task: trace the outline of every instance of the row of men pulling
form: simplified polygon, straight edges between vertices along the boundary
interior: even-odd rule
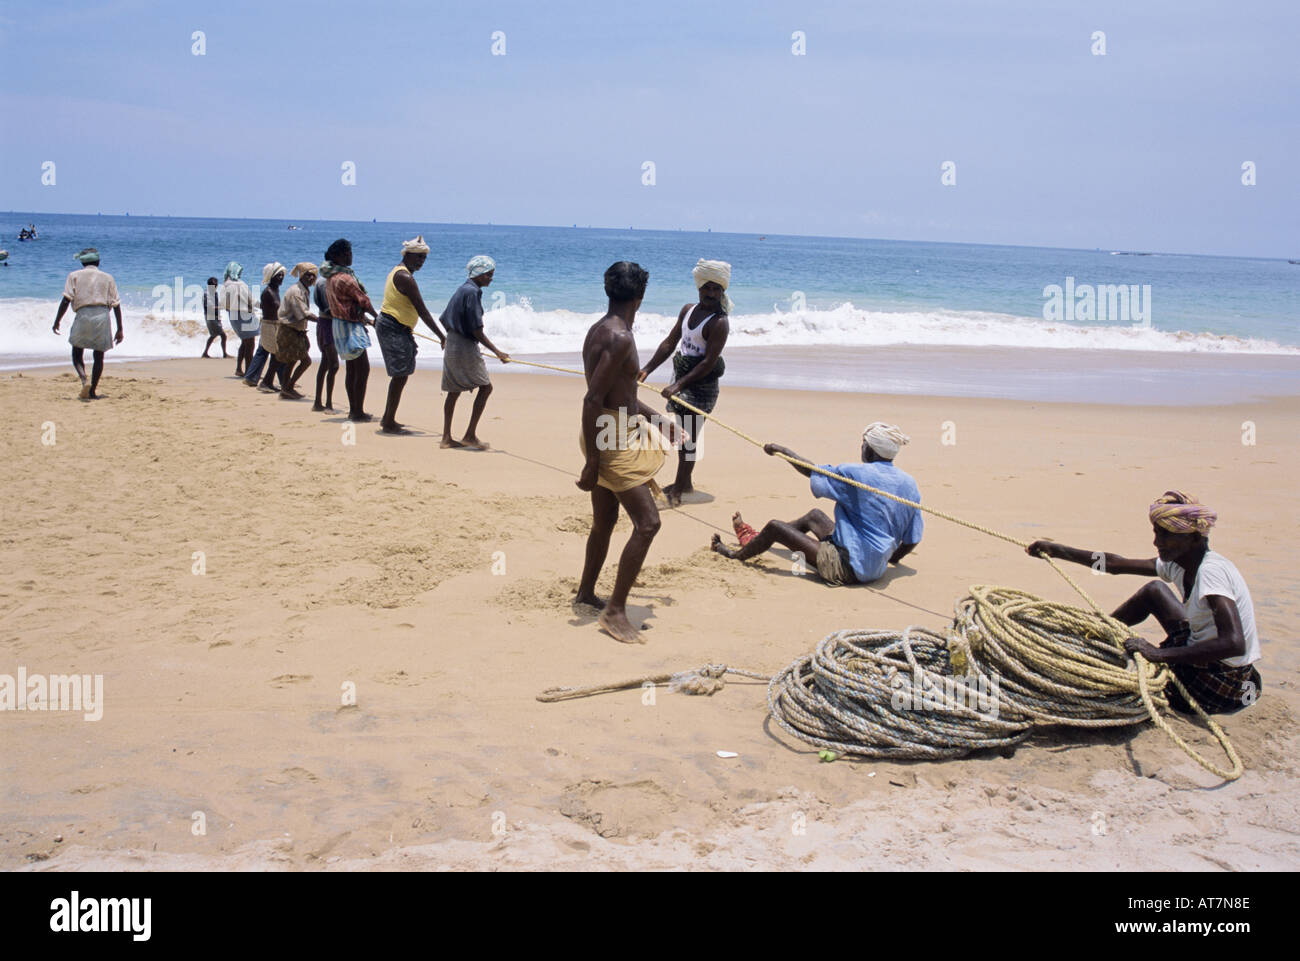
[[[437,320],[426,307],[414,275],[425,264],[430,248],[420,235],[402,245],[402,259],[387,275],[381,307],[376,311],[365,288],[352,269],[353,252],[349,240],[339,239],[327,248],[322,266],[302,261],[291,269],[275,261],[263,267],[260,323],[254,313],[251,291],[241,278],[243,267],[236,262],[228,263],[220,289],[210,277],[203,307],[210,334],[204,357],[217,336],[224,339],[217,308],[226,309],[232,328],[241,339],[235,372],[248,386],[274,392],[278,375],[280,397],[293,401],[304,397],[295,387],[311,363],[308,328],[314,322],[321,357],[313,411],[333,411],[332,388],[341,359],[345,366],[345,388],[349,404],[348,419],[358,423],[374,420],[365,408],[371,326],[379,344],[390,380],[381,431],[397,435],[411,432],[395,419],[407,379],[414,373],[418,351],[414,331],[420,321],[430,329],[444,351],[442,389],[448,392],[442,447],[486,447],[476,431],[492,387],[480,349],[481,344],[504,363],[510,359],[486,335],[483,324],[482,289],[492,282],[496,265],[490,257],[477,255],[467,263],[468,278],[454,294]],[[451,422],[460,393],[478,390],[467,431],[459,442],[452,437]],[[287,274],[298,279],[287,292],[280,293]]]

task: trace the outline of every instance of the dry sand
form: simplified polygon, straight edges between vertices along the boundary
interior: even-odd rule
[[[409,384],[400,417],[423,434],[394,439],[365,424],[345,446],[343,419],[249,390],[230,377],[232,360],[110,365],[100,402],[81,403],[71,374],[51,369],[0,376],[8,496],[1,531],[0,672],[103,674],[106,700],[102,721],[49,711],[0,714],[0,868],[17,869],[855,868],[1293,869],[1300,865],[1294,626],[1300,618],[1293,525],[1300,398],[1218,408],[1139,408],[724,388],[719,416],[822,461],[853,460],[864,421],[894,420],[914,436],[898,463],[917,478],[927,503],[1022,537],[1044,536],[1143,557],[1153,554],[1144,506],[1167,487],[1190,489],[1221,512],[1213,547],[1236,561],[1252,587],[1263,648],[1261,701],[1223,723],[1247,765],[1243,778],[1222,786],[1151,726],[1097,735],[1046,732],[1013,752],[940,763],[825,762],[765,719],[765,685],[733,681],[713,697],[630,691],[550,705],[534,700],[541,688],[615,680],[716,662],[774,672],[837,628],[943,626],[971,583],[1004,584],[1072,602],[1072,591],[1045,565],[1002,543],[932,518],[920,549],[876,586],[834,589],[795,575],[783,553],[741,566],[706,551],[737,507],[755,524],[813,507],[806,480],[711,425],[697,472],[698,502],[667,512],[629,610],[650,625],[644,647],[617,644],[568,602],[581,566],[588,500],[574,485],[580,381],[500,373],[481,432],[496,448],[485,453],[438,450],[441,404],[437,374],[421,370]],[[1080,570],[1096,599],[1113,606],[1141,583],[1135,578],[1094,578]],[[386,377],[372,374],[370,407],[381,410]],[[1213,742],[1181,719],[1176,728],[1211,753]],[[1254,422],[1257,444],[1242,445],[1243,421]],[[949,420],[958,443],[940,443]],[[358,703],[340,704],[350,682]]]

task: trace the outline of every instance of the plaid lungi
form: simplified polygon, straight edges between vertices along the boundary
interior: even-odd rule
[[[1207,714],[1230,714],[1248,706],[1258,699],[1263,685],[1260,674],[1253,664],[1233,667],[1220,662],[1209,666],[1201,666],[1185,664],[1171,665],[1172,671],[1188,692]],[[1170,707],[1182,713],[1195,712],[1172,684],[1165,691]],[[1186,637],[1167,639],[1161,647],[1186,647],[1191,639]]]

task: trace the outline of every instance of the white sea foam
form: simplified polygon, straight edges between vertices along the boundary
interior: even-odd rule
[[[847,303],[831,309],[737,315],[731,318],[731,346],[869,346],[910,345],[956,347],[1051,348],[1300,355],[1300,349],[1264,340],[1197,332],[1160,330],[1138,326],[1086,326],[1013,317],[1005,314],[938,310],[899,312],[864,310]],[[587,329],[601,314],[557,310],[535,311],[525,302],[488,311],[485,316],[488,333],[503,351],[521,354],[570,353],[578,350]],[[13,368],[38,357],[63,357],[67,353],[66,336],[73,317],[67,315],[59,338],[50,332],[57,301],[27,298],[0,299],[0,366]],[[195,356],[207,337],[205,323],[196,315],[158,315],[147,308],[124,308],[126,339],[117,356],[160,358]],[[676,318],[645,312],[636,320],[637,341],[641,350],[653,350]]]

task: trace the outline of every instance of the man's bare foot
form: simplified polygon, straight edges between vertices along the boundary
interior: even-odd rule
[[[461,442],[461,446],[478,450],[485,450],[490,449],[490,444],[474,436],[466,435]]]
[[[88,382],[83,382],[78,399],[86,400],[91,399],[91,388]]]
[[[606,607],[598,617],[598,625],[620,642],[628,644],[641,644],[646,643],[639,631],[631,625],[624,612],[611,613]]]
[[[367,423],[373,421],[373,415],[366,413],[361,413],[359,414],[348,414],[348,420],[350,421],[360,423]]]
[[[411,431],[400,424],[395,422],[390,424],[381,423],[381,432],[389,434],[408,435],[412,433]]]
[[[464,447],[462,443],[452,438],[444,438],[440,444],[440,449],[456,449]]]
[[[720,535],[715,533],[712,537],[710,545],[712,550],[730,559],[734,559],[734,553],[724,545]]]
[[[739,534],[741,528],[744,523],[740,510],[733,513],[732,518],[733,529]]]
[[[315,402],[311,408],[312,412],[322,412],[326,410],[326,408],[318,402]]]
[[[586,606],[601,611],[606,607],[607,601],[599,597],[593,593],[580,593],[575,596],[574,600],[574,604]]]

